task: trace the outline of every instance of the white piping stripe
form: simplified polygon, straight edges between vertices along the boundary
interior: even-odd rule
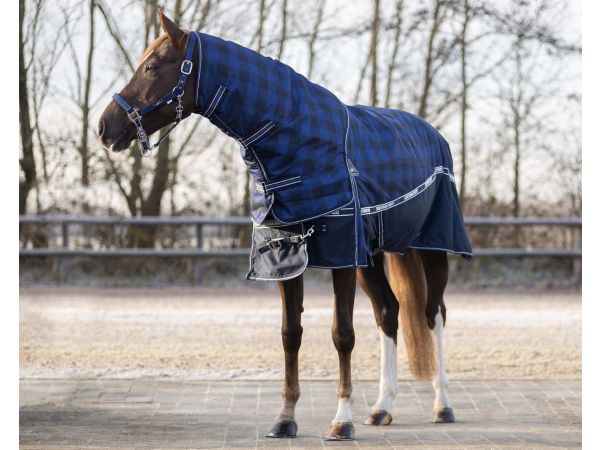
[[[297,180],[292,182],[280,185],[273,187],[269,187],[265,189],[265,192],[270,193],[268,192],[279,190],[285,187],[287,187],[292,186],[297,184],[301,184],[301,180]]]
[[[262,187],[267,191],[280,189],[282,187],[294,184],[297,184],[302,182],[300,176],[297,176],[292,178],[275,182],[269,183],[264,183]]]
[[[275,126],[273,122],[269,122],[253,135],[246,139],[242,141],[242,145],[247,146],[255,142],[267,132]]]
[[[221,85],[214,96],[212,101],[204,115],[205,117],[209,117],[211,116],[218,105],[226,89],[225,87]]]
[[[287,179],[276,181],[269,183],[265,183],[265,187],[270,188],[268,187],[274,186],[278,184],[285,183],[294,180],[300,180],[301,177],[299,176],[295,176]]]
[[[207,109],[204,115],[206,117],[210,116],[212,108],[216,100],[219,96],[222,89],[222,86],[219,86],[219,87]]]
[[[258,131],[257,131],[249,137],[243,140],[243,143],[246,144],[253,142],[256,138],[258,136],[262,133],[272,125],[272,121],[262,126]]]
[[[273,187],[265,187],[265,192],[270,193],[268,192],[279,190],[285,187],[287,187],[298,184],[301,184],[301,180],[296,180],[289,183],[283,184]]]

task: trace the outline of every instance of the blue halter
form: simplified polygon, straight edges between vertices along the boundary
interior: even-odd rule
[[[179,124],[182,119],[183,113],[182,99],[187,80],[192,71],[193,67],[192,57],[197,41],[199,44],[199,37],[196,32],[192,32],[189,36],[185,56],[180,68],[180,76],[176,86],[171,92],[154,101],[139,108],[132,107],[120,94],[116,93],[112,96],[113,100],[125,111],[130,121],[135,125],[137,132],[137,137],[143,147],[141,151],[143,156],[150,156],[153,149],[159,146],[163,139]],[[150,113],[156,109],[164,105],[170,104],[173,100],[177,100],[175,123],[169,129],[157,142],[151,145],[147,134],[142,125],[142,117]]]

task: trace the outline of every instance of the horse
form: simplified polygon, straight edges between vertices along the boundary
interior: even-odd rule
[[[327,90],[306,80],[287,66],[229,42],[195,32],[184,30],[159,11],[160,23],[164,33],[145,50],[131,79],[107,106],[99,121],[98,134],[104,147],[120,153],[138,138],[146,155],[161,142],[150,144],[149,136],[172,123],[170,131],[191,113],[200,113],[241,144],[242,155],[254,179],[253,216],[257,241],[253,238],[253,266],[247,278],[276,280],[282,301],[282,340],[285,358],[282,406],[267,436],[277,438],[296,437],[298,428],[294,411],[300,395],[298,355],[302,339],[303,273],[308,261],[317,267],[331,267],[334,298],[332,339],[339,358],[338,409],[325,436],[329,440],[353,440],[351,355],[355,342],[353,310],[357,282],[371,301],[380,339],[381,366],[378,396],[364,424],[383,427],[392,423],[393,403],[398,391],[397,368],[398,329],[401,324],[411,372],[416,378],[432,380],[434,394],[432,423],[450,423],[456,421],[448,396],[448,378],[444,363],[443,332],[446,321],[445,290],[449,276],[448,251],[470,257],[470,248],[458,206],[448,146],[423,119],[382,109],[343,105]],[[400,142],[401,146],[422,145],[422,135],[445,157],[445,162],[412,163],[408,159],[403,162],[407,174],[411,164],[435,171],[411,192],[373,207],[358,204],[369,177],[368,164],[358,165],[354,147],[361,145],[362,133],[373,133],[373,127],[383,130],[386,142]],[[317,165],[325,171],[316,177],[284,172],[282,166],[296,170]],[[266,114],[285,116],[290,110],[303,119],[297,122],[264,120]],[[395,239],[395,223],[404,222],[411,230],[401,239]],[[352,239],[335,238],[338,225],[353,231]],[[452,228],[448,242],[434,242],[431,237],[449,233],[444,229]],[[210,81],[229,70],[230,84]],[[373,137],[365,149],[365,159],[378,146]],[[302,140],[298,132],[321,134]],[[267,159],[268,142],[275,142],[270,149],[276,157]],[[409,138],[394,131],[399,127],[406,128]],[[444,210],[451,219],[430,212]],[[306,141],[318,146],[306,152]],[[318,156],[307,156],[298,164],[299,153]],[[328,135],[318,126],[326,122]],[[279,170],[285,177],[269,177]],[[384,165],[396,164],[394,155]],[[425,205],[423,214],[415,198]],[[318,139],[336,141],[333,146]],[[346,249],[344,240],[353,242]]]

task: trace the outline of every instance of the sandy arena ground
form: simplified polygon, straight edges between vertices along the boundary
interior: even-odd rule
[[[162,290],[22,289],[20,301],[20,357],[22,378],[132,378],[145,377],[186,378],[202,380],[231,379],[282,379],[283,355],[280,337],[280,301],[275,285],[268,289],[228,290]],[[448,317],[446,340],[446,357],[448,374],[456,379],[581,378],[581,295],[568,293],[452,293],[447,295]],[[304,334],[300,358],[300,374],[303,379],[337,379],[337,357],[330,336],[332,294],[329,288],[313,289],[305,293]],[[356,345],[353,355],[353,374],[356,380],[374,380],[378,378],[379,358],[378,336],[369,301],[361,292],[357,294],[355,312]],[[410,378],[401,346],[399,353],[399,378]]]

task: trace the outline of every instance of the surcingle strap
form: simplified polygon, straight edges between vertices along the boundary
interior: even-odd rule
[[[275,249],[280,247],[284,244],[297,245],[303,244],[306,238],[310,236],[314,233],[314,225],[304,234],[300,235],[288,236],[270,239],[265,240],[264,245],[258,248],[259,254],[263,254],[270,250]]]

